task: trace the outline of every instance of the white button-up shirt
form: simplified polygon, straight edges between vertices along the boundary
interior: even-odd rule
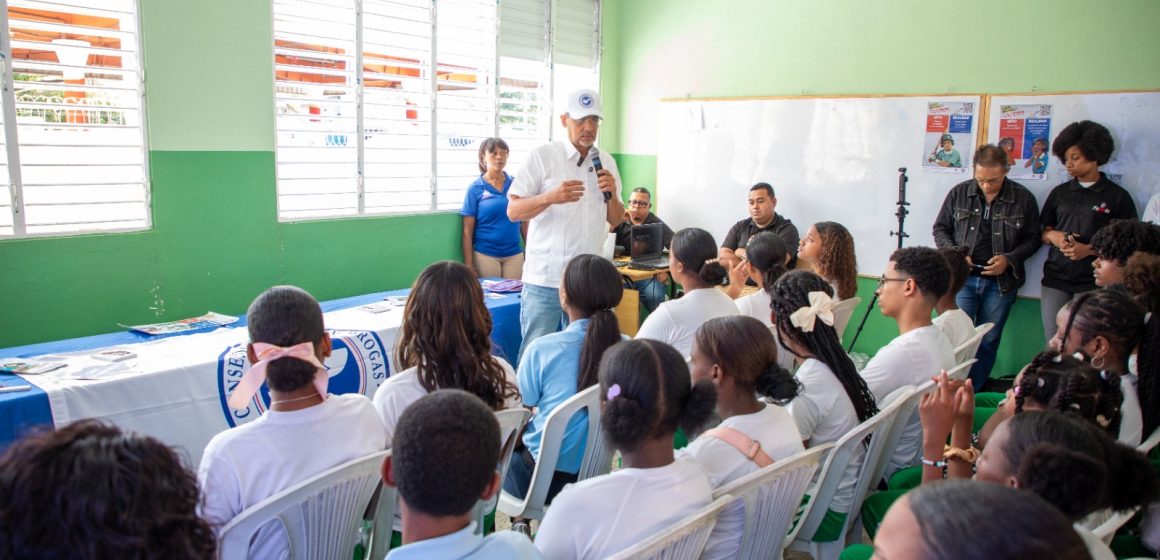
[[[600,254],[610,227],[607,221],[607,206],[597,184],[597,175],[589,156],[578,166],[580,154],[570,141],[564,140],[539,146],[530,153],[509,191],[509,196],[528,198],[552,190],[565,180],[581,180],[586,188],[582,197],[576,202],[551,205],[529,222],[523,278],[524,282],[540,286],[555,288],[559,287],[564,267],[570,259],[581,254]],[[615,160],[606,152],[600,152],[602,167],[611,172],[618,186],[622,184]]]

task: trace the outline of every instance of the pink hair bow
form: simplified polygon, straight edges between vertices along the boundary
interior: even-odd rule
[[[266,370],[270,362],[285,357],[299,359],[315,366],[316,370],[313,383],[320,396],[325,400],[327,396],[329,375],[326,369],[315,355],[313,343],[309,342],[304,342],[293,346],[285,348],[266,343],[253,343],[253,348],[258,359],[243,376],[228,399],[228,405],[235,410],[246,408],[251,399],[255,396],[267,377]]]

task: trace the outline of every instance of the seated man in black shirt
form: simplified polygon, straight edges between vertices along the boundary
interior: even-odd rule
[[[632,226],[637,225],[661,223],[663,231],[663,246],[667,251],[675,233],[666,224],[650,211],[651,207],[651,195],[647,189],[638,187],[631,192],[623,221],[611,230],[616,235],[615,244],[624,248],[625,253],[629,252]],[[633,286],[640,294],[641,303],[650,313],[655,310],[657,306],[665,300],[666,291],[664,283],[667,279],[667,274],[660,273],[653,277],[633,282]]]
[[[797,248],[799,244],[799,232],[791,221],[776,213],[777,200],[772,186],[767,183],[757,183],[749,190],[748,201],[750,217],[736,223],[728,232],[719,250],[719,260],[729,268],[737,266],[745,257],[745,247],[750,237],[764,231],[771,231],[778,235],[788,248]],[[787,268],[794,269],[797,261],[796,252],[791,251],[791,256]]]

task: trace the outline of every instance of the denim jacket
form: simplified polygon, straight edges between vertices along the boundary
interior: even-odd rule
[[[995,255],[1004,254],[1009,262],[1009,268],[997,278],[1001,292],[1017,290],[1025,283],[1024,261],[1036,253],[1042,244],[1039,207],[1034,195],[1023,186],[1006,178],[1000,193],[993,201],[991,210],[992,230],[992,243]],[[976,181],[972,179],[956,185],[948,193],[933,227],[933,236],[938,247],[956,247],[970,255],[977,240],[978,226],[984,214],[986,201]]]

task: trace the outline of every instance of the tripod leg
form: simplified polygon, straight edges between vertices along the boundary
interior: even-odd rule
[[[850,343],[849,347],[847,349],[847,353],[851,352],[856,342],[862,331],[870,313],[874,308],[879,294],[875,293],[870,301],[868,306],[860,322],[855,334]]]

